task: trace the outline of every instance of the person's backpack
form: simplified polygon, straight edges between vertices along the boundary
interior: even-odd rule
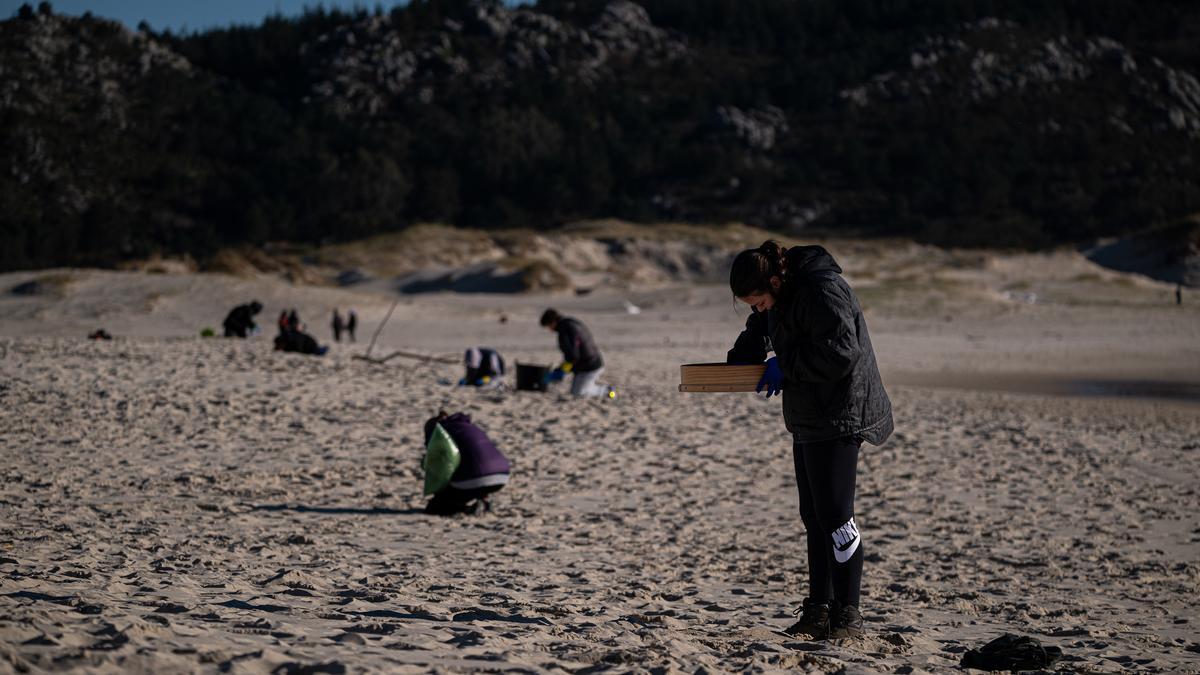
[[[1054,646],[1044,647],[1034,638],[1006,633],[977,649],[968,650],[961,659],[962,667],[990,671],[1014,671],[1046,669],[1062,657],[1062,650]]]

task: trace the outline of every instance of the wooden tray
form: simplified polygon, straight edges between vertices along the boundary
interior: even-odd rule
[[[765,364],[741,365],[731,365],[723,363],[701,363],[681,365],[679,392],[754,392],[765,371]]]

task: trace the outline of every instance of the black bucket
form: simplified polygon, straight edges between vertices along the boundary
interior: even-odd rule
[[[527,391],[546,391],[546,386],[544,378],[551,368],[547,366],[517,363],[516,364],[516,389]]]

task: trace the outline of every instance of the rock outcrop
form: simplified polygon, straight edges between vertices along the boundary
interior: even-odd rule
[[[761,109],[745,110],[732,106],[719,106],[713,114],[711,125],[717,132],[729,132],[749,148],[757,150],[771,150],[776,144],[777,138],[788,131],[788,126],[785,111],[775,106],[767,106]]]
[[[1058,36],[1043,38],[1010,22],[990,19],[963,26],[956,35],[928,37],[911,51],[908,68],[877,74],[864,84],[841,91],[839,96],[858,108],[875,104],[916,99],[937,100],[945,97],[978,103],[1031,92],[1058,94],[1071,87],[1088,86],[1124,94],[1104,97],[1105,115],[1112,126],[1129,135],[1143,129],[1184,131],[1200,139],[1200,83],[1193,75],[1170,67],[1157,58],[1139,58],[1118,41],[1103,37],[1077,38]],[[1059,122],[1050,121],[1041,128],[1052,133]],[[1139,109],[1129,108],[1127,101],[1135,102]]]
[[[499,0],[478,0],[464,22],[447,21],[441,30],[424,33],[414,40],[404,41],[389,15],[371,16],[323,35],[303,47],[314,82],[310,102],[328,106],[339,115],[377,115],[399,99],[429,103],[458,87],[484,90],[503,89],[531,77],[594,84],[630,66],[647,67],[686,57],[689,51],[682,40],[655,26],[643,7],[627,0],[618,0],[607,5],[591,26],[578,27],[526,6],[509,7]]]

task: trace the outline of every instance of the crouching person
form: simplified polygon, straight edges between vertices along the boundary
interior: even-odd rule
[[[464,354],[465,375],[458,383],[461,386],[471,386],[493,388],[501,385],[501,379],[505,373],[505,363],[503,358],[496,350],[486,347],[473,347],[466,350]]]
[[[441,410],[437,416],[429,419],[424,426],[425,445],[429,448],[430,440],[439,424],[458,448],[459,463],[446,486],[436,492],[426,506],[425,512],[434,515],[452,515],[458,513],[475,513],[481,506],[484,511],[491,511],[488,496],[502,488],[509,480],[510,465],[507,459],[481,429],[472,423],[468,415],[461,413],[450,415]]]
[[[225,337],[234,337],[245,338],[254,333],[258,328],[253,317],[263,309],[263,305],[257,300],[237,306],[229,312],[223,323]]]
[[[315,338],[303,330],[303,326],[294,309],[289,313],[281,313],[279,320],[279,333],[274,340],[274,350],[321,356],[327,353],[329,347],[319,345]]]

